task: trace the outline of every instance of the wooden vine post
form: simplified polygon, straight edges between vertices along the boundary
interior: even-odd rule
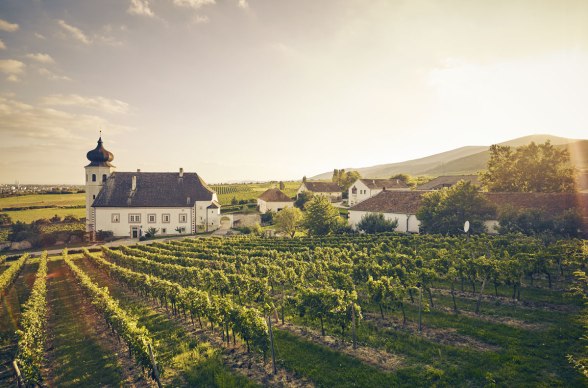
[[[273,373],[274,375],[277,374],[277,370],[275,356],[274,342],[273,333],[270,314],[269,316],[268,314],[267,319],[270,337],[270,343],[272,359]]]
[[[418,329],[419,333],[422,333],[422,288],[419,284],[419,306],[418,315],[419,313]]]
[[[18,387],[20,388],[24,388],[26,387],[26,383],[21,373],[16,360],[15,361],[14,359],[12,364],[16,374],[17,378]]]
[[[162,385],[160,381],[159,373],[157,367],[152,349],[151,344],[148,344],[148,348],[151,361],[154,373],[155,379],[159,388],[162,388]]]
[[[352,301],[351,305],[352,321],[352,335],[353,349],[356,349],[357,347],[356,325],[355,309],[355,305]]]

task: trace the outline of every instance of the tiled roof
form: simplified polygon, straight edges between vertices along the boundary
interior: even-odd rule
[[[408,186],[402,181],[398,179],[369,179],[360,179],[361,182],[365,184],[368,188],[373,189],[408,189]]]
[[[411,191],[391,191],[385,190],[372,197],[365,200],[349,209],[351,211],[361,211],[386,213],[409,214],[415,214],[420,206],[423,192]]]
[[[308,191],[326,193],[341,192],[340,188],[336,183],[332,182],[310,182],[308,181],[303,183]]]
[[[584,193],[516,193],[483,193],[483,196],[491,203],[495,205],[498,211],[508,206],[518,210],[523,209],[539,209],[547,211],[554,215],[558,215],[569,209],[578,209],[585,221],[588,220],[588,194]],[[428,191],[384,191],[350,208],[349,211],[362,211],[388,213],[409,214],[416,214],[421,204],[421,196]]]
[[[428,182],[418,186],[416,190],[431,190],[438,189],[444,187],[449,187],[454,185],[461,180],[468,181],[475,185],[480,185],[477,175],[453,175],[451,176],[440,176]]]
[[[258,197],[258,199],[268,202],[293,202],[293,200],[280,190],[275,188],[273,189],[269,189],[267,190]]]
[[[212,201],[213,192],[196,173],[184,173],[181,179],[178,173],[140,172],[115,172],[109,177],[93,203],[92,207],[192,207],[196,201]],[[133,177],[136,177],[136,191],[131,190]]]

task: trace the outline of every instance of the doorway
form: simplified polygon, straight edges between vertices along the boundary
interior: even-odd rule
[[[131,238],[136,239],[134,238],[139,238],[139,227],[137,226],[131,226]]]

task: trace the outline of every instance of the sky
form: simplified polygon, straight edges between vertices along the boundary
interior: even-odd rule
[[[101,129],[105,147],[114,154],[114,164],[119,171],[197,171],[209,184],[232,181],[301,179],[337,168],[361,167],[409,160],[469,145],[488,145],[531,134],[548,134],[576,139],[588,137],[588,0],[557,0],[171,0],[1,0],[0,5],[0,182],[83,184],[86,152],[94,148]]]

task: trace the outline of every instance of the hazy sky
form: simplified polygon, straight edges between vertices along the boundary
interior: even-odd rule
[[[94,147],[101,128],[106,148],[114,153],[118,171],[176,171],[179,167],[200,173],[208,183],[231,180],[296,179],[343,167],[358,167],[407,160],[467,145],[486,145],[534,133],[544,133],[573,138],[588,138],[588,1],[446,0],[99,0],[1,0],[0,5],[0,182],[82,183],[86,152]]]

